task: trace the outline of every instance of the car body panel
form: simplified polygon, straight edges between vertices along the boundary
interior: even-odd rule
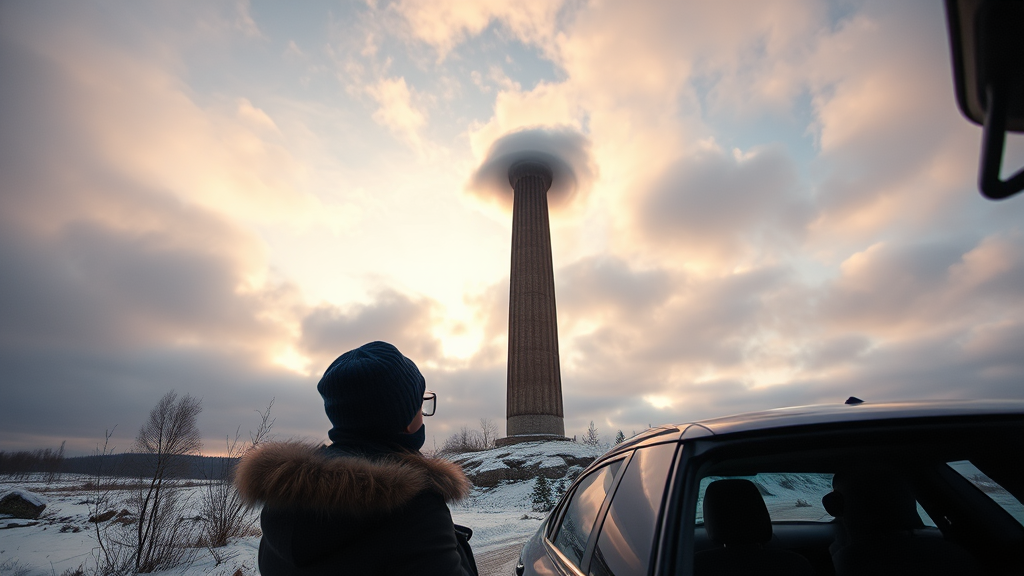
[[[580,474],[534,536],[524,545],[521,558],[527,574],[575,576],[588,569],[608,512],[635,450],[670,443],[679,445],[666,482],[659,523],[652,545],[651,574],[691,574],[696,544],[706,550],[708,544],[694,524],[700,478],[709,474],[707,466],[728,467],[733,454],[739,454],[741,465],[749,460],[756,468],[777,454],[808,462],[802,450],[832,467],[848,453],[875,462],[899,462],[901,452],[925,460],[932,455],[962,449],[991,455],[1005,444],[1019,445],[1024,437],[1024,401],[961,401],[901,402],[803,406],[728,416],[683,424],[659,426],[613,447]],[[567,504],[580,480],[616,458],[625,458],[595,522],[580,568],[572,565],[546,538],[552,537]],[[950,491],[976,491],[957,496],[958,503],[941,503],[962,518],[957,520],[993,542],[972,545],[988,546],[1005,557],[1024,541],[1024,528],[990,502],[979,501],[983,494],[960,477],[949,476]],[[791,524],[779,527],[779,536],[773,547],[801,546],[816,552],[815,562],[830,562],[821,544],[833,536],[832,524],[807,525]],[[1018,500],[1024,495],[1021,480],[1015,476],[1007,487]],[[828,455],[835,439],[839,456]],[[759,459],[762,447],[767,449],[765,460]],[[1008,432],[1013,438],[998,438]],[[918,441],[924,449],[917,454]]]

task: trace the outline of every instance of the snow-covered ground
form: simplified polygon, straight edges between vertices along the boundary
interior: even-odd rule
[[[81,477],[66,476],[48,485],[40,474],[27,479],[15,481],[0,477],[0,498],[11,491],[26,490],[42,495],[48,505],[39,520],[0,518],[0,574],[60,574],[67,569],[73,569],[87,562],[94,542],[90,537],[88,520],[89,514],[85,494],[77,489],[88,480]]]
[[[532,511],[531,503],[532,482],[518,482],[503,484],[493,488],[474,488],[470,497],[464,503],[451,506],[452,516],[455,523],[472,528],[474,532],[471,542],[475,554],[479,555],[512,544],[523,542],[536,531],[546,514]]]
[[[758,488],[773,521],[784,521],[791,520],[828,522],[834,519],[824,509],[821,500],[823,496],[831,491],[832,475],[815,473],[764,473],[748,477]],[[696,522],[703,522],[703,499],[707,485],[721,477],[710,476],[701,479],[700,489],[696,511]]]
[[[43,496],[48,506],[37,521],[0,518],[0,576],[53,576],[82,567],[87,571],[95,565],[96,541],[93,524],[88,521],[90,514],[89,499],[93,493],[84,485],[95,478],[75,475],[66,475],[48,485],[40,474],[29,479],[14,481],[0,476],[0,495],[15,488],[27,490]],[[532,511],[530,501],[533,482],[504,482],[492,488],[474,488],[466,502],[451,506],[454,522],[473,528],[474,534],[471,543],[478,558],[488,552],[520,544],[534,533],[545,515]],[[195,562],[189,568],[168,571],[156,574],[195,576],[233,576],[240,570],[243,575],[257,574],[258,537],[234,539],[228,546],[217,550],[222,559],[220,565],[209,551],[201,550]],[[182,489],[191,492],[192,501],[198,500],[200,486]],[[4,528],[9,524],[20,524],[20,527]]]
[[[90,500],[96,493],[87,486],[96,478],[69,474],[47,484],[42,474],[26,479],[14,480],[0,476],[0,498],[10,491],[20,490],[41,496],[47,506],[41,517],[33,521],[0,517],[0,576],[55,576],[82,567],[87,572],[96,565],[95,525],[89,522]],[[479,563],[483,558],[490,569],[481,574],[510,573],[520,545],[536,531],[546,514],[533,511],[531,500],[534,483],[531,478],[518,481],[500,480],[492,487],[474,487],[467,501],[451,506],[453,521],[475,530],[471,542]],[[456,457],[473,474],[497,472],[501,475],[531,470],[550,477],[554,471],[564,470],[568,482],[582,469],[581,462],[599,455],[607,447],[591,447],[570,443],[523,444]],[[831,490],[831,474],[764,473],[749,477],[759,487],[773,520],[831,521],[821,504],[821,497]],[[214,553],[202,549],[189,567],[167,571],[161,574],[232,576],[257,574],[258,536],[236,539]],[[1002,489],[974,468],[961,470],[957,469],[1002,504]],[[197,503],[202,485],[180,488]],[[1024,518],[1024,509],[1007,494],[1014,504],[1007,509],[1019,519]],[[935,525],[920,506],[919,511],[926,524]],[[707,484],[716,478],[702,478],[701,497]],[[703,508],[697,503],[698,523]]]

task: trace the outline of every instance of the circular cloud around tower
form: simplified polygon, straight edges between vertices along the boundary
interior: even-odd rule
[[[511,208],[512,190],[508,177],[509,167],[519,161],[534,160],[547,164],[553,172],[552,185],[548,193],[549,206],[553,208],[566,205],[571,199],[587,192],[595,176],[595,170],[591,161],[589,140],[582,133],[570,128],[530,128],[509,133],[497,139],[491,146],[484,160],[471,176],[467,186],[470,191],[486,199],[494,200]]]

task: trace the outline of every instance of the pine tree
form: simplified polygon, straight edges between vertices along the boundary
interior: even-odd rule
[[[618,444],[625,440],[625,438],[624,434],[622,430],[618,430],[613,443]]]
[[[550,511],[553,507],[553,501],[550,483],[542,474],[538,474],[531,497],[534,511],[543,512]]]
[[[597,430],[593,421],[591,421],[587,432],[582,441],[583,444],[591,446],[597,446],[599,443],[599,438]]]
[[[561,477],[555,485],[553,501],[557,502],[563,497],[567,489],[567,482],[565,477]]]

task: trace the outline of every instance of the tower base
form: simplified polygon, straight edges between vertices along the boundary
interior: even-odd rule
[[[518,414],[520,415],[508,416],[506,423],[506,435],[510,437],[514,436],[529,435],[542,435],[565,436],[563,417],[549,414]]]
[[[504,446],[526,442],[547,441],[568,441],[564,434],[564,417],[548,414],[521,414],[508,417],[506,423],[506,432],[507,436],[496,440],[496,446]]]
[[[542,434],[526,434],[524,435],[510,436],[496,439],[495,444],[496,447],[501,447],[528,442],[542,442],[565,441],[571,441],[571,439],[563,436]]]

